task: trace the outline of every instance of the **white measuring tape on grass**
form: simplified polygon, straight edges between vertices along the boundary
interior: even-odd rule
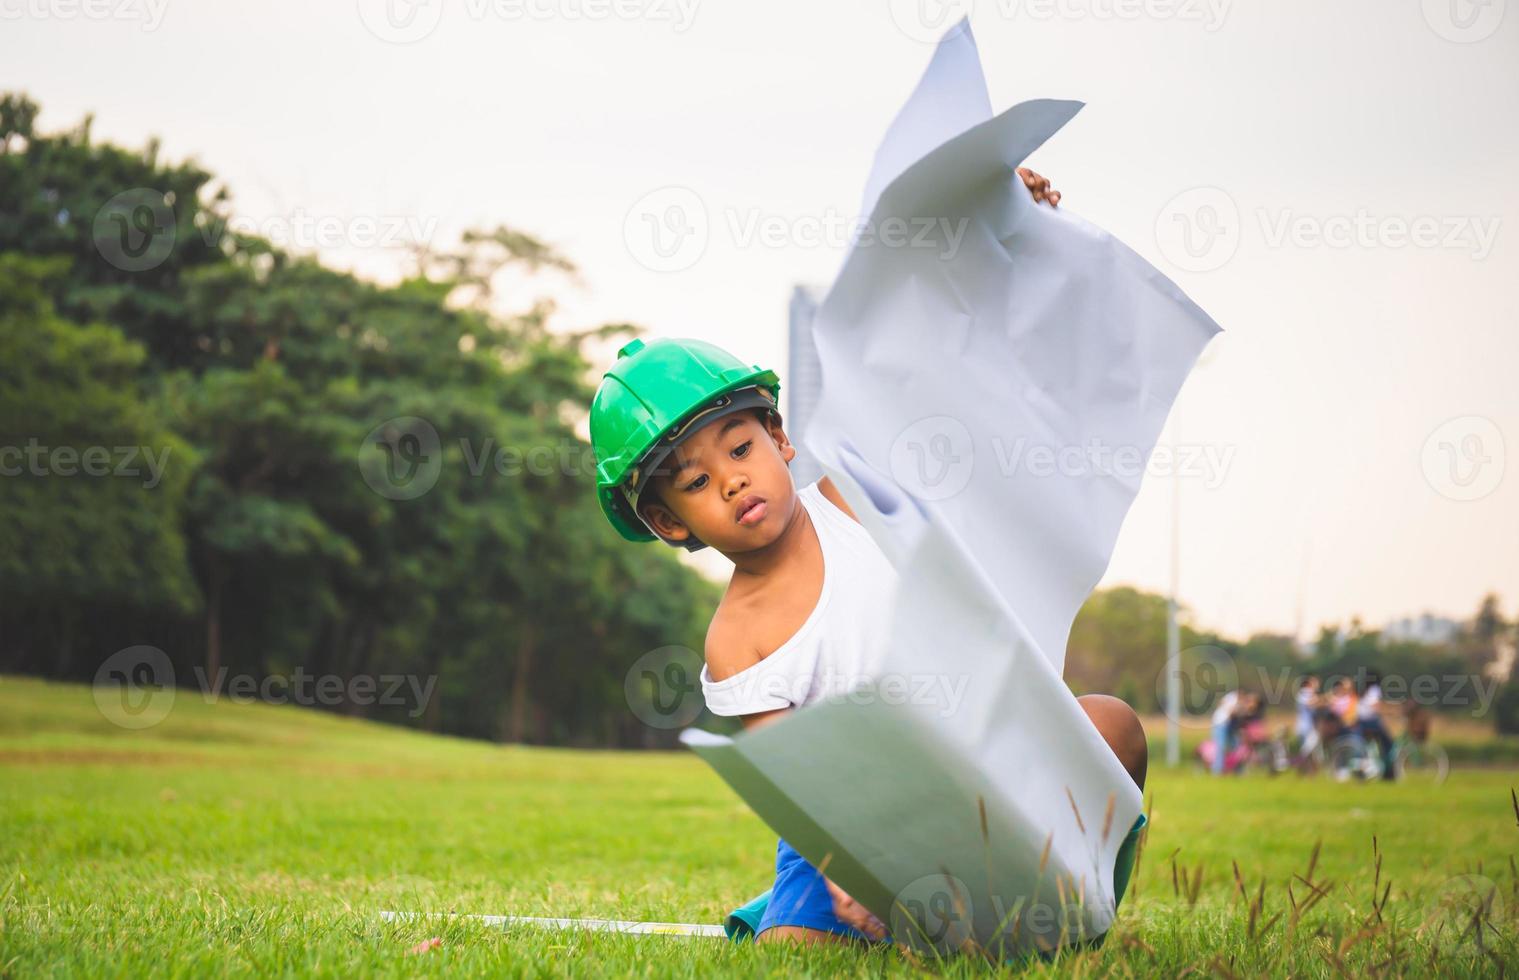
[[[725,930],[720,925],[708,925],[599,919],[555,918],[505,915],[470,915],[450,913],[418,913],[383,911],[379,915],[386,922],[401,922],[443,918],[469,921],[500,928],[516,925],[524,925],[550,929],[617,933],[637,935],[659,935],[689,937],[726,938]]]

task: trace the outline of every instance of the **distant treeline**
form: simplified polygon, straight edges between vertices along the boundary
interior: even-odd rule
[[[1227,689],[1238,688],[1263,693],[1269,706],[1292,706],[1298,680],[1309,673],[1324,680],[1346,677],[1360,683],[1374,672],[1383,678],[1389,701],[1412,699],[1434,710],[1493,720],[1500,731],[1519,734],[1519,677],[1513,677],[1513,651],[1519,643],[1519,624],[1504,618],[1498,596],[1487,595],[1472,616],[1444,643],[1421,643],[1392,639],[1354,619],[1347,627],[1323,626],[1311,648],[1302,650],[1291,636],[1260,632],[1242,641],[1181,625],[1183,713],[1197,713]],[[1167,605],[1164,597],[1125,587],[1095,591],[1077,615],[1068,646],[1066,680],[1078,693],[1099,692],[1116,694],[1143,712],[1164,711]]]
[[[618,324],[577,333],[549,329],[550,303],[492,292],[502,278],[536,285],[574,269],[542,242],[504,228],[466,236],[456,253],[419,252],[412,277],[388,289],[321,266],[238,229],[227,192],[197,165],[160,163],[155,143],[138,152],[91,141],[89,120],[69,132],[37,132],[37,104],[11,93],[0,102],[0,671],[89,681],[116,651],[143,646],[164,650],[179,687],[222,681],[274,693],[314,677],[306,702],[446,732],[504,740],[601,745],[667,744],[674,733],[643,725],[629,710],[623,680],[640,654],[674,644],[698,650],[719,590],[662,547],[623,543],[598,512],[589,449],[576,431],[595,389],[586,346],[634,331]],[[398,677],[412,678],[389,699],[379,696]],[[425,704],[413,703],[430,678],[435,680]]]
[[[573,265],[539,240],[506,228],[466,235],[455,251],[417,250],[411,277],[383,288],[287,251],[232,220],[229,191],[194,163],[161,164],[155,143],[138,152],[91,141],[89,119],[71,131],[38,133],[35,102],[0,94],[0,671],[144,687],[167,681],[228,696],[290,701],[478,738],[572,745],[670,746],[679,727],[697,719],[695,666],[720,589],[679,562],[671,548],[624,543],[598,513],[590,449],[579,434],[595,387],[590,350],[635,329],[618,323],[577,332],[549,328],[553,305],[533,296],[498,296],[498,283],[573,275]],[[1262,634],[1242,643],[1183,628],[1189,663],[1218,650],[1248,679],[1357,668],[1465,673],[1486,670],[1510,630],[1491,598],[1455,644],[1435,649],[1383,642],[1375,632],[1326,633],[1306,660],[1287,638]],[[1120,587],[1093,594],[1075,623],[1067,663],[1073,689],[1117,693],[1145,712],[1158,710],[1165,653],[1165,599]]]

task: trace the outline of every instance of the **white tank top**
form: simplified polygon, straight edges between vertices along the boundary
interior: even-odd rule
[[[754,665],[715,683],[704,664],[699,674],[706,705],[715,715],[734,716],[801,706],[842,694],[873,678],[884,657],[898,574],[865,528],[827,498],[815,482],[799,490],[797,496],[810,515],[819,539],[825,564],[822,589],[812,613],[789,639]]]

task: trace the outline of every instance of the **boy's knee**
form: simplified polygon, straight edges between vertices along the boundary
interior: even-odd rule
[[[1148,750],[1145,733],[1137,715],[1129,705],[1120,699],[1106,695],[1086,695],[1078,698],[1078,702],[1136,784],[1142,789],[1146,779]]]

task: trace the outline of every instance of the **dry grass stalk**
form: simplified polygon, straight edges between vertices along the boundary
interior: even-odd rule
[[[1079,829],[1084,836],[1087,833],[1080,813],[1073,795],[1067,786],[1065,791],[1074,814]]]

